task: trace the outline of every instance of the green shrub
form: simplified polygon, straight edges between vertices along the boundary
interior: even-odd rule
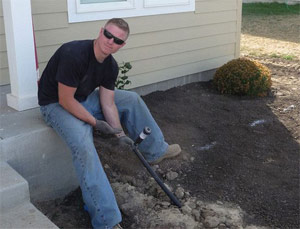
[[[254,61],[244,58],[239,58],[228,62],[219,68],[216,72],[213,79],[213,83],[219,92],[226,94],[238,95],[261,96],[266,96],[271,86],[271,75],[269,70],[267,67],[256,61]]]
[[[116,88],[120,89],[124,89],[125,86],[130,84],[131,82],[128,78],[128,76],[126,75],[128,71],[132,68],[132,65],[128,62],[123,62],[119,67],[119,74],[117,79],[115,83]]]

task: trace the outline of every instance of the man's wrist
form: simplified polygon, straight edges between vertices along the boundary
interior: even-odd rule
[[[95,117],[93,122],[92,120],[91,126],[92,125],[94,128],[97,124],[97,119]]]

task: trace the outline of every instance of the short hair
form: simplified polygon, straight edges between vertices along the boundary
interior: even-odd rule
[[[130,31],[128,23],[123,19],[121,18],[113,18],[109,20],[108,20],[105,25],[105,27],[109,24],[113,24],[117,26],[119,28],[126,32],[127,32],[127,38],[129,35]]]

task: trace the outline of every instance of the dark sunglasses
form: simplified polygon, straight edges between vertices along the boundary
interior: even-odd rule
[[[118,38],[113,35],[108,31],[105,29],[104,30],[104,34],[103,32],[104,36],[108,39],[112,39],[113,37],[114,43],[115,43],[119,45],[122,45],[125,41],[122,40]]]

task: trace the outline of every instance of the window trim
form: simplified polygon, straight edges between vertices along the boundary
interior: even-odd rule
[[[148,8],[149,7],[159,7],[174,6],[183,5],[187,5],[192,1],[190,0],[164,0],[165,2],[163,5],[161,0],[144,0],[144,7]]]
[[[98,12],[106,11],[117,10],[134,9],[135,5],[135,0],[129,0],[118,2],[116,5],[116,2],[96,3],[81,4],[80,1],[81,0],[76,0],[76,5],[77,13],[81,13]]]
[[[67,0],[68,11],[68,15],[69,23],[73,23],[89,21],[106,20],[115,17],[127,18],[130,17],[146,16],[163,14],[178,13],[187,12],[191,12],[195,11],[195,0],[163,0],[166,2],[162,4],[162,0],[128,0],[125,2],[122,1],[118,3],[114,2],[108,3],[100,3],[80,4],[80,0]]]

